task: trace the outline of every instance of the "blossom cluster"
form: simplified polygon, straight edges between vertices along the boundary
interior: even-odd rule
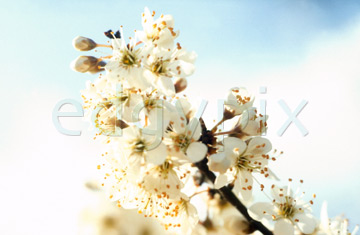
[[[280,155],[272,147],[271,142],[263,136],[267,128],[267,116],[259,113],[254,105],[254,97],[244,88],[231,88],[227,94],[223,118],[209,131],[202,119],[197,116],[197,109],[185,95],[179,95],[187,88],[187,78],[194,73],[196,53],[188,51],[177,42],[179,32],[174,29],[174,18],[170,15],[165,15],[155,18],[155,13],[145,8],[142,18],[142,30],[125,40],[122,25],[117,33],[110,30],[104,34],[109,38],[109,44],[99,44],[86,37],[78,37],[73,40],[74,47],[80,51],[88,51],[102,47],[112,49],[112,54],[98,58],[91,56],[80,56],[70,65],[74,70],[83,73],[100,73],[99,77],[92,81],[88,81],[82,95],[88,118],[94,125],[98,131],[95,138],[102,139],[106,147],[103,156],[104,163],[97,166],[104,171],[104,181],[102,185],[106,188],[109,198],[119,206],[128,209],[135,209],[146,217],[156,218],[168,231],[180,234],[197,234],[202,229],[208,232],[226,227],[229,231],[241,231],[252,234],[256,229],[247,218],[251,216],[259,221],[265,219],[275,224],[271,229],[276,234],[292,234],[296,232],[321,234],[324,229],[332,229],[332,226],[321,227],[311,212],[312,201],[304,203],[294,195],[290,188],[271,186],[272,199],[268,203],[262,202],[256,203],[249,207],[249,215],[229,216],[226,220],[219,215],[228,203],[221,192],[222,188],[229,188],[239,201],[248,205],[252,202],[254,187],[264,191],[265,187],[258,178],[278,179],[268,166]],[[207,221],[199,221],[197,209],[190,200],[199,193],[204,184],[208,187],[207,191],[210,196],[202,198],[209,204]],[[198,168],[199,164],[205,165],[207,170],[216,175],[215,181],[205,180],[206,176]],[[230,120],[234,126],[228,131],[221,130],[220,125]],[[225,201],[217,204],[219,210],[215,213],[210,204],[215,201]]]

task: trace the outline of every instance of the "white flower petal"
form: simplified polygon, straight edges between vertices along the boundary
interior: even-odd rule
[[[181,106],[182,112],[185,116],[187,116],[192,112],[193,112],[191,103],[186,99],[182,98],[181,98],[176,101],[176,105],[177,105]],[[179,112],[181,112],[180,110]]]
[[[275,214],[275,207],[271,204],[273,203],[265,202],[260,202],[253,204],[248,210],[250,216],[257,220],[260,220],[264,218],[271,219],[271,215]]]
[[[294,227],[290,221],[285,219],[279,219],[275,224],[274,231],[274,235],[290,235],[294,234]]]
[[[301,231],[302,233],[309,234],[313,233],[316,227],[316,221],[314,217],[313,217],[309,214],[302,213],[298,213],[294,215],[293,220],[297,225]]]
[[[186,154],[190,161],[193,163],[200,161],[204,158],[207,152],[207,146],[204,144],[200,142],[192,142],[188,147],[186,151]]]
[[[260,137],[255,137],[250,140],[246,153],[254,155],[255,154],[265,154],[269,152],[272,148],[271,142],[268,139]]]
[[[224,152],[220,152],[220,153],[213,154],[209,157],[210,161],[214,162],[215,163],[221,163],[225,160],[225,156]]]
[[[253,179],[251,173],[248,171],[243,171],[237,176],[240,176],[240,188],[241,187],[240,191],[240,195],[239,195],[243,200],[247,201],[251,199],[252,195],[252,191]],[[239,180],[239,179],[237,180],[238,182]]]
[[[157,83],[162,92],[167,96],[174,96],[175,94],[175,88],[172,79],[168,77],[162,77],[158,79],[158,83]]]
[[[173,37],[171,32],[168,28],[164,28],[166,29],[161,30],[159,34],[159,39],[157,40],[157,44],[163,48],[172,48],[174,43],[174,37]]]
[[[232,88],[229,92],[227,98],[225,102],[225,105],[234,110],[236,115],[240,115],[243,111],[253,106],[254,98],[250,96],[250,95],[245,88],[240,88],[234,87],[236,88]],[[247,102],[241,103],[238,102],[238,98],[236,97],[241,97],[244,101],[246,96],[246,98],[250,98]]]
[[[185,61],[189,63],[194,63],[197,58],[197,56],[196,52],[193,51],[189,52],[185,50],[180,50],[179,52],[178,50],[177,56],[179,59]]]
[[[193,74],[195,70],[195,68],[194,64],[185,62],[186,61],[178,60],[177,61],[173,63],[168,67],[171,69],[173,76],[180,77],[185,77],[189,76]]]
[[[185,134],[186,126],[186,119],[183,117],[182,119],[181,116],[179,114],[175,113],[173,115],[172,124],[172,128],[175,133],[180,134]]]
[[[329,219],[327,209],[327,203],[328,202],[324,201],[321,208],[321,212],[320,216],[321,222],[321,226],[325,229],[329,229]]]
[[[221,174],[217,177],[216,178],[216,179],[214,183],[214,185],[215,189],[219,189],[221,188],[229,183],[228,178],[225,174]]]
[[[123,130],[123,136],[128,139],[133,139],[137,138],[139,134],[139,130],[137,126],[130,126],[124,129]]]
[[[157,133],[162,137],[164,132],[168,126],[170,121],[167,117],[167,114],[165,109],[161,108],[155,108],[151,110],[150,111],[148,114],[149,122],[149,126],[148,124],[147,129],[152,130]]]
[[[138,89],[144,90],[151,86],[151,84],[148,79],[148,77],[143,76],[144,73],[142,68],[137,68],[135,67],[131,69],[131,75],[129,72],[129,75],[125,77],[127,82],[128,82],[131,87],[134,87]]]
[[[220,152],[212,155],[209,157],[209,161],[208,166],[209,164],[209,169],[212,171],[223,173],[224,173],[228,170],[231,165],[231,161],[227,158],[225,158],[225,154],[224,152]]]
[[[232,154],[234,151],[235,149],[238,154],[242,154],[245,151],[246,147],[246,143],[240,139],[235,137],[228,137],[224,139],[224,146],[225,154],[228,155]]]
[[[151,151],[146,151],[146,160],[149,164],[150,163],[157,165],[161,165],[165,160],[167,155],[167,151],[166,146],[162,143],[154,149],[150,150]]]
[[[174,19],[172,15],[163,15],[163,16],[157,19],[157,21],[156,19],[154,23],[156,23],[160,25],[162,21],[163,22],[166,22],[166,26],[169,27],[174,27]]]

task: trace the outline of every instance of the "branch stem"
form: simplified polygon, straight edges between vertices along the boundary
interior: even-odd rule
[[[237,209],[246,219],[249,223],[252,228],[259,231],[265,235],[272,235],[273,233],[268,229],[260,222],[253,219],[249,214],[246,207],[245,207],[232,191],[229,187],[225,186],[221,188],[220,187],[219,191],[223,197]],[[202,174],[203,174],[213,183],[214,183],[216,178],[215,174],[211,171],[209,169],[207,164],[208,160],[209,159],[205,158],[203,160],[195,164],[198,168]]]
[[[223,123],[225,120],[225,118],[224,118],[218,122],[211,130],[211,132],[213,132],[214,133],[219,125]]]

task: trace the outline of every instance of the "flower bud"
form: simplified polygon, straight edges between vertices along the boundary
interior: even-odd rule
[[[105,62],[101,61],[97,58],[92,56],[80,56],[72,62],[70,66],[73,70],[79,72],[84,73],[86,72],[95,73],[99,72],[103,70],[101,67],[105,65]]]
[[[94,74],[105,70],[104,68],[106,64],[104,61],[99,61],[95,67],[90,68],[88,72],[92,74]]]
[[[178,93],[179,93],[186,89],[187,85],[187,80],[184,78],[180,78],[176,80],[174,84],[175,88],[175,92]]]
[[[74,38],[72,42],[73,46],[76,50],[83,51],[88,51],[93,49],[97,47],[96,41],[95,43],[92,39],[90,39],[85,37],[79,36],[75,38]]]

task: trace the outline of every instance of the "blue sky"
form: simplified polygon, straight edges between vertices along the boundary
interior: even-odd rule
[[[286,116],[276,105],[276,100],[283,97],[293,110],[302,99],[308,99],[309,105],[300,116],[310,131],[309,137],[302,138],[295,128],[289,128],[289,133],[281,139],[272,134],[275,130],[270,130],[269,138],[281,148],[293,155],[280,162],[280,176],[286,176],[292,173],[289,165],[297,163],[301,177],[311,179],[306,187],[320,195],[318,209],[322,199],[329,199],[329,211],[332,216],[345,212],[355,224],[360,222],[357,209],[360,205],[357,199],[360,185],[355,179],[360,177],[357,167],[359,153],[354,146],[358,144],[356,117],[360,113],[358,102],[360,97],[357,93],[360,87],[358,71],[359,57],[360,2],[356,1],[244,1],[136,1],[105,1],[2,1],[0,12],[1,41],[0,48],[1,84],[0,88],[1,96],[0,103],[3,109],[1,118],[0,157],[3,178],[11,180],[1,182],[3,189],[13,190],[12,185],[25,182],[13,176],[14,170],[33,183],[36,190],[42,191],[40,181],[45,180],[28,167],[48,175],[46,183],[55,182],[62,187],[69,183],[69,188],[76,189],[86,177],[91,177],[95,153],[88,154],[83,148],[89,145],[88,136],[74,138],[63,136],[52,129],[51,114],[53,106],[61,99],[70,98],[81,101],[79,91],[85,87],[86,80],[92,79],[91,75],[75,73],[69,69],[69,63],[81,53],[72,49],[71,40],[78,35],[90,37],[99,43],[107,42],[102,33],[109,29],[116,29],[123,24],[126,37],[131,36],[134,29],[141,29],[140,17],[145,5],[159,14],[173,14],[176,28],[181,30],[179,40],[184,48],[198,52],[197,72],[189,80],[189,93],[209,99],[215,96],[221,98],[228,88],[239,85],[253,88],[256,94],[259,85],[268,86],[269,113],[276,127],[286,120]],[[66,166],[72,160],[69,174],[83,174],[75,182],[70,176],[63,179],[52,175],[46,167]],[[10,213],[9,224],[16,224],[15,213]],[[89,156],[89,163],[85,158],[75,159],[74,154]],[[17,192],[22,195],[32,188],[19,188]],[[71,199],[68,194],[61,194],[65,201]],[[58,189],[50,188],[52,194],[59,193]],[[347,162],[337,169],[338,161]],[[72,210],[64,210],[59,212],[65,215]],[[346,194],[348,200],[337,200]],[[82,163],[88,171],[81,172]],[[41,199],[46,203],[50,203],[46,197]],[[103,54],[88,53],[99,57]],[[317,149],[319,145],[329,149]],[[55,147],[60,153],[53,154]],[[334,184],[340,189],[333,191]],[[321,164],[312,166],[312,161]],[[343,141],[348,134],[349,141]],[[25,198],[17,197],[19,201]]]
[[[76,78],[81,75],[75,75],[68,70],[68,62],[79,54],[70,47],[71,40],[79,34],[93,38],[100,42],[105,42],[102,32],[110,28],[116,29],[121,25],[125,25],[125,31],[129,36],[133,29],[141,28],[138,18],[145,5],[160,12],[170,12],[174,15],[177,27],[181,30],[180,41],[190,49],[196,50],[199,55],[198,66],[208,63],[217,63],[224,65],[235,63],[244,71],[253,72],[260,66],[265,67],[295,63],[303,58],[308,42],[320,35],[328,33],[350,24],[356,19],[360,6],[356,1],[347,1],[345,5],[340,1],[275,1],[271,3],[267,1],[182,1],[182,4],[169,1],[139,2],[127,1],[109,1],[102,3],[95,1],[63,1],[59,2],[45,1],[9,1],[2,3],[1,18],[2,39],[1,50],[4,55],[1,59],[3,78],[15,75],[24,82],[31,87],[37,87],[41,84],[60,86],[67,89],[66,84],[71,81],[73,93],[77,91],[82,87],[82,80]],[[218,56],[212,56],[215,51]]]
[[[226,67],[235,66],[244,77],[269,69],[295,64],[302,60],[306,54],[310,42],[318,37],[335,31],[352,23],[357,19],[360,6],[356,1],[347,1],[345,5],[342,1],[275,1],[271,3],[267,1],[184,1],[180,2],[162,1],[145,2],[141,1],[109,1],[102,3],[95,1],[36,1],[4,1],[0,10],[2,35],[0,48],[3,55],[0,59],[2,70],[1,78],[7,85],[0,88],[3,96],[10,96],[16,91],[20,96],[26,91],[43,87],[49,87],[66,92],[72,97],[77,97],[87,75],[73,73],[67,64],[79,55],[71,46],[71,40],[79,34],[93,38],[100,43],[107,41],[102,33],[108,29],[116,29],[121,25],[125,25],[125,32],[129,37],[133,30],[142,27],[138,18],[145,5],[160,12],[168,12],[174,15],[177,27],[182,30],[179,40],[190,50],[196,50],[199,56],[197,61],[198,73],[194,75],[195,85],[197,76],[207,70],[209,66],[218,71]],[[3,107],[9,107],[6,101],[1,101]],[[216,82],[212,77],[207,82]],[[230,81],[235,78],[221,78]]]

